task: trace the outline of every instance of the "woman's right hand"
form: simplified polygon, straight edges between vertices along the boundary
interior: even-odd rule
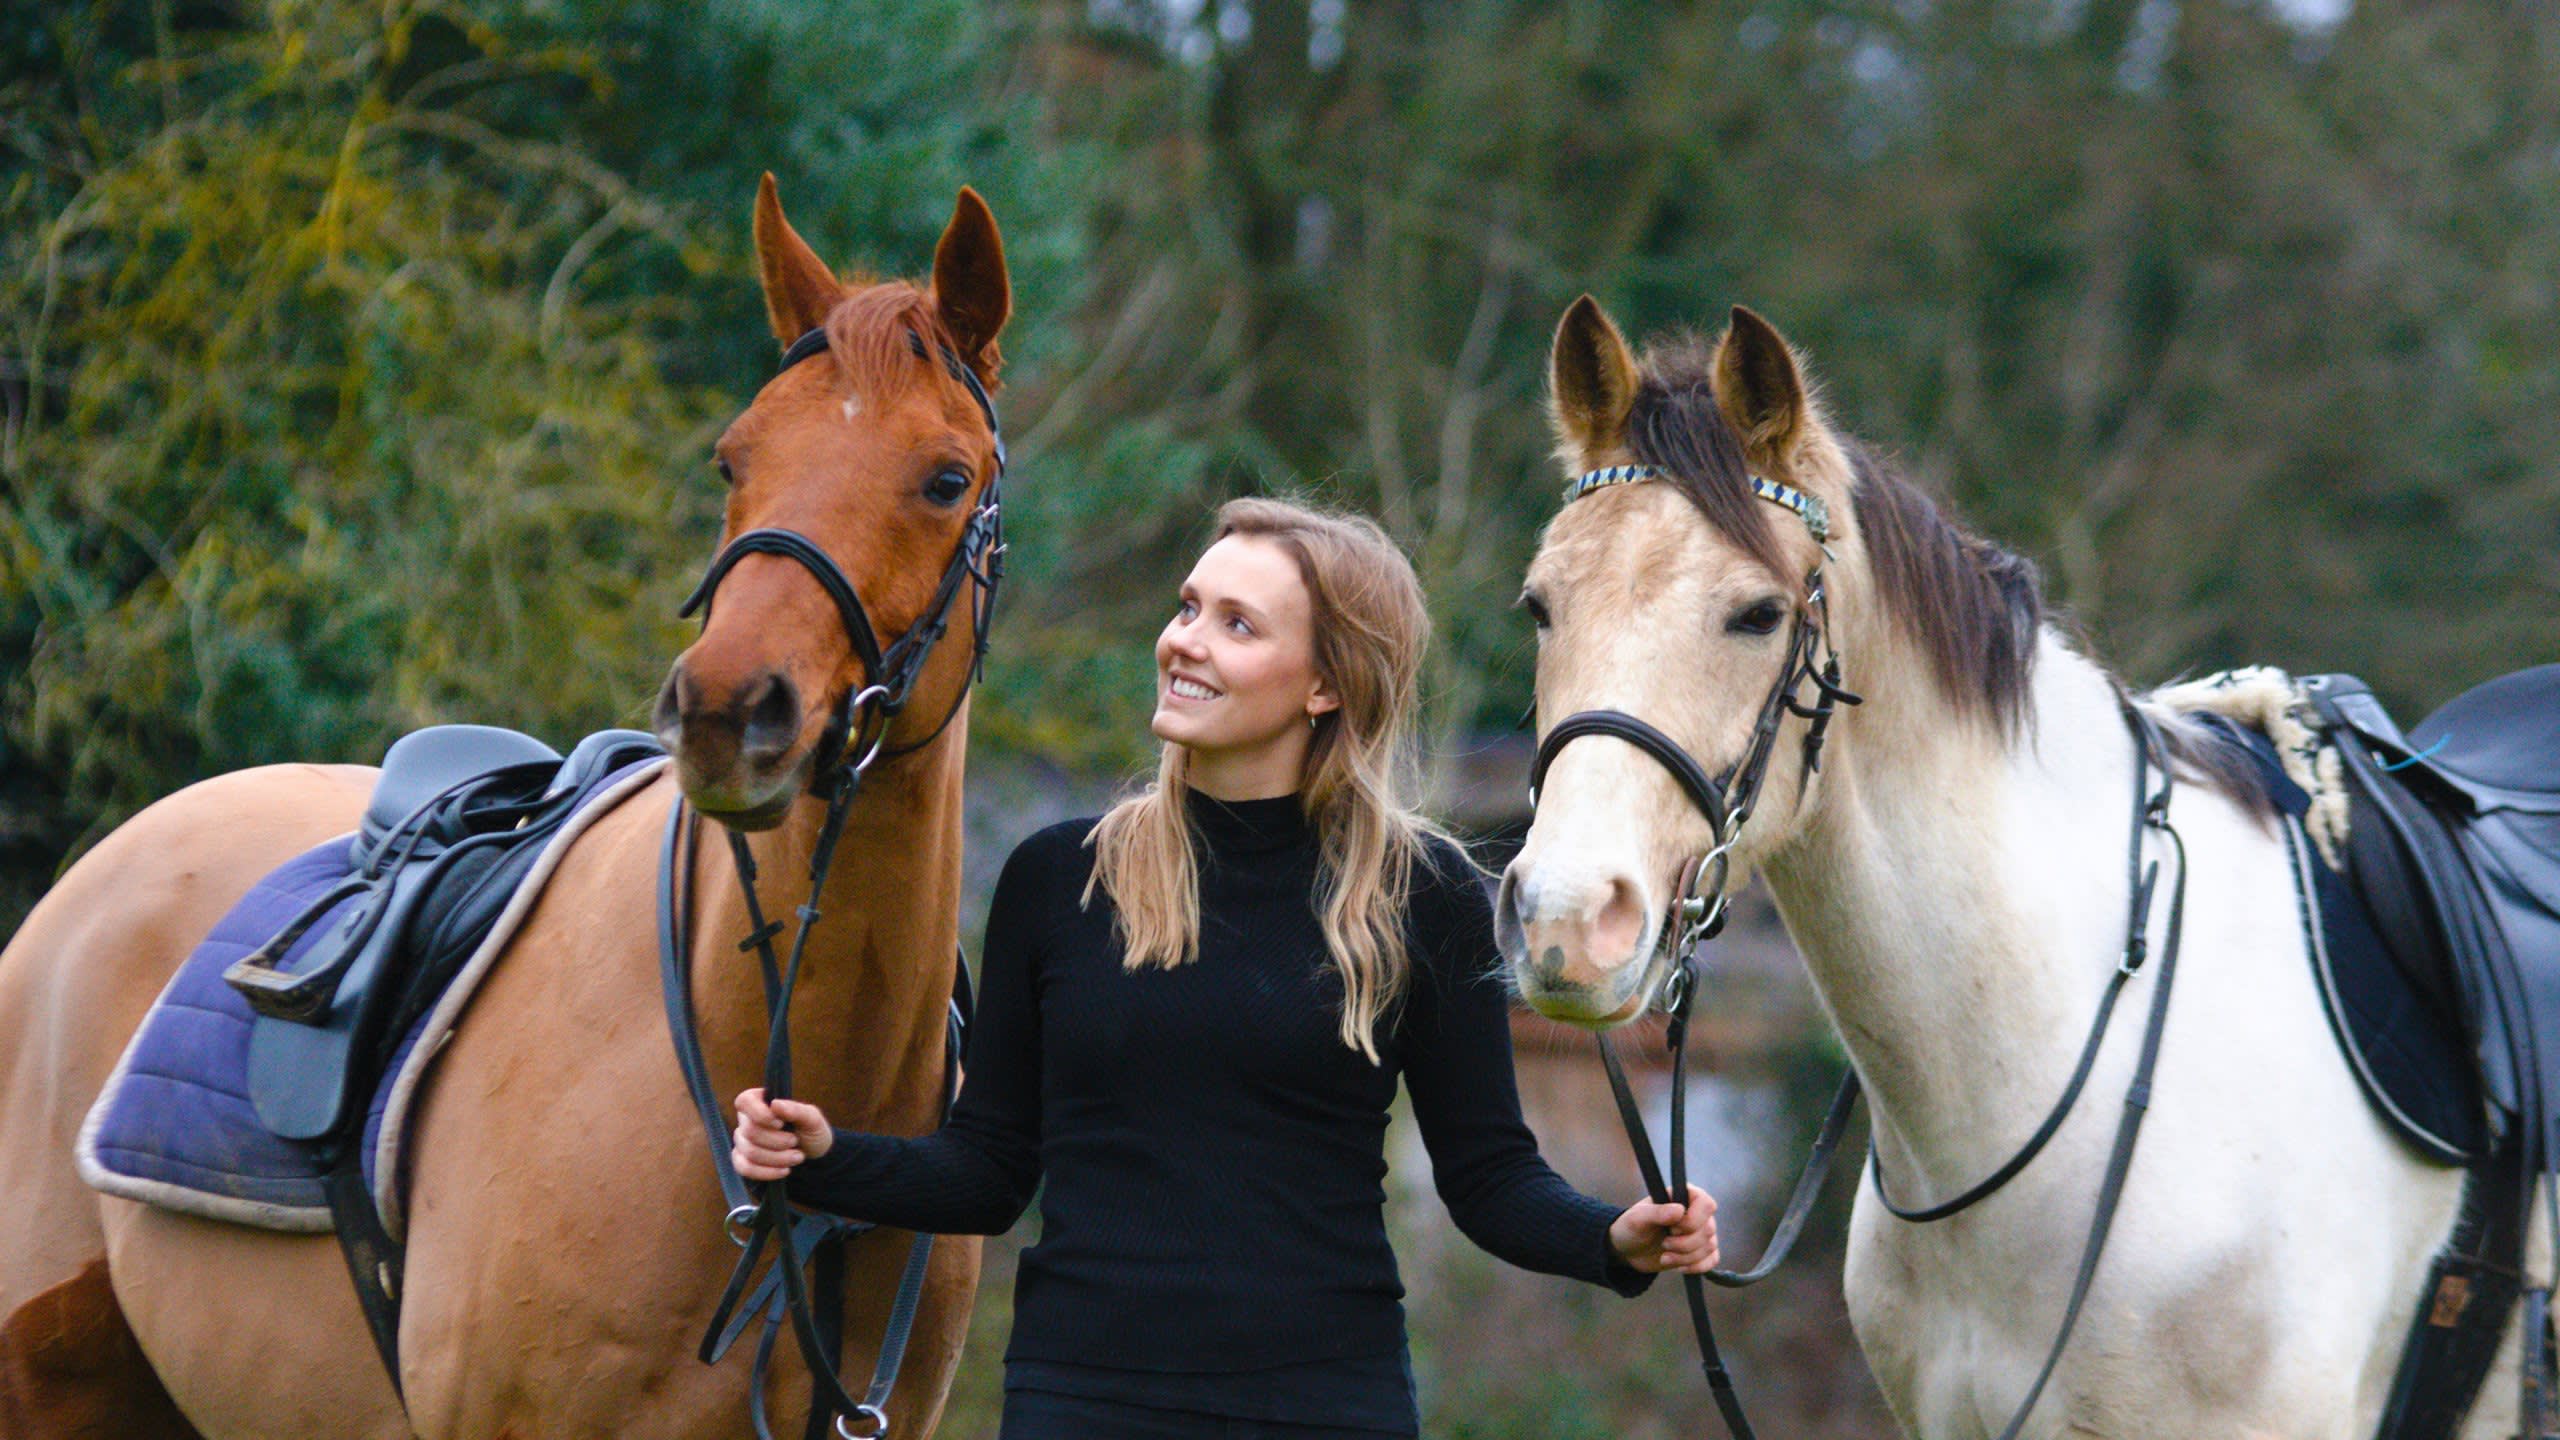
[[[802,1160],[822,1156],[832,1147],[833,1129],[817,1106],[789,1098],[768,1101],[761,1087],[744,1091],[736,1099],[737,1122],[733,1138],[732,1163],[739,1174],[750,1181],[783,1181]]]

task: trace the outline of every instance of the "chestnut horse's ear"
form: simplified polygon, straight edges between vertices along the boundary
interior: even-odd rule
[[[1713,391],[1726,418],[1743,441],[1746,453],[1761,462],[1786,459],[1804,431],[1809,407],[1805,387],[1788,343],[1768,322],[1746,307],[1736,306],[1714,356]]]
[[[951,220],[937,245],[932,280],[933,299],[963,358],[984,382],[992,382],[1002,360],[995,344],[1010,315],[1010,287],[1001,239],[990,209],[974,189],[964,186],[959,193]]]
[[[1597,465],[1624,445],[1625,426],[1638,389],[1636,360],[1619,330],[1590,295],[1584,294],[1569,307],[1559,324],[1552,346],[1550,365],[1550,415],[1560,448],[1574,464]]]
[[[754,217],[753,233],[770,324],[777,341],[787,347],[807,332],[821,326],[843,293],[841,283],[785,219],[773,175],[767,171],[760,182]]]

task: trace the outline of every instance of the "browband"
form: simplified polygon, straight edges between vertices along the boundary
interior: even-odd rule
[[[1757,497],[1788,509],[1800,517],[1818,544],[1827,544],[1830,531],[1827,506],[1820,497],[1752,473],[1746,476],[1751,492]],[[1583,473],[1566,486],[1562,497],[1567,504],[1601,488],[1621,484],[1673,479],[1671,473],[1659,467],[1639,463],[1601,468]]]

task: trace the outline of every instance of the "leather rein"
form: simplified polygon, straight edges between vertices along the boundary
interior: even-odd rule
[[[1595,1035],[1614,1100],[1648,1193],[1658,1203],[1687,1203],[1686,1062],[1689,1025],[1703,970],[1696,949],[1720,931],[1727,916],[1730,852],[1757,803],[1778,730],[1789,713],[1807,720],[1798,804],[1815,771],[1835,704],[1859,704],[1862,698],[1842,687],[1839,652],[1832,642],[1821,568],[1807,574],[1804,602],[1795,611],[1786,660],[1762,705],[1750,744],[1737,764],[1713,777],[1675,739],[1631,714],[1606,708],[1569,714],[1541,739],[1531,773],[1532,808],[1547,770],[1564,743],[1597,734],[1631,743],[1663,765],[1712,827],[1710,849],[1685,864],[1658,948],[1668,963],[1652,1004],[1664,1012],[1670,1066],[1669,1171],[1666,1178],[1616,1049],[1605,1032]],[[1871,1143],[1868,1163],[1878,1199],[1893,1216],[1909,1223],[1929,1223],[1961,1213],[2000,1190],[2029,1164],[2059,1130],[2091,1073],[2118,998],[2149,957],[2148,926],[2161,862],[2144,858],[2146,834],[2161,833],[2178,857],[2152,1006],[2065,1315],[2039,1373],[1999,1439],[2016,1440],[2054,1372],[2077,1323],[2115,1217],[2150,1093],[2176,969],[2187,871],[2183,841],[2167,817],[2173,777],[2157,724],[2119,693],[2119,707],[2135,741],[2133,818],[2129,843],[2127,941],[2107,984],[2071,1077],[2041,1124],[2013,1155],[1979,1182],[1942,1203],[1906,1206],[1893,1200]],[[1687,1306],[1711,1396],[1733,1440],[1755,1440],[1705,1304],[1705,1284],[1744,1289],[1774,1274],[1799,1239],[1862,1091],[1853,1067],[1842,1078],[1783,1211],[1756,1265],[1683,1276]],[[1818,497],[1751,475],[1753,494],[1797,513],[1828,557],[1828,514]],[[1627,465],[1585,473],[1564,490],[1566,503],[1607,485],[1673,478],[1655,466]],[[1817,689],[1813,704],[1797,698],[1807,681]]]
[[[707,618],[717,585],[746,554],[775,554],[805,567],[834,602],[864,677],[839,702],[817,749],[810,789],[826,806],[787,958],[774,944],[789,924],[763,914],[757,891],[757,868],[744,835],[731,829],[727,838],[752,928],[737,948],[759,956],[769,1024],[762,1081],[769,1098],[787,1098],[793,1084],[788,1015],[826,877],[855,797],[873,764],[920,751],[947,730],[983,668],[1003,559],[1000,495],[1007,458],[995,408],[978,377],[948,347],[939,347],[941,364],[975,400],[993,440],[995,466],[923,616],[884,648],[854,585],[821,546],[795,531],[770,527],[744,532],[720,551],[679,613]],[[692,1000],[692,879],[702,817],[680,798],[670,812],[663,843],[658,903],[662,988],[679,1066],[702,1123],[726,1206],[723,1228],[742,1251],[697,1351],[703,1364],[718,1363],[753,1320],[763,1319],[750,1382],[750,1416],[758,1440],[771,1440],[764,1383],[782,1326],[788,1322],[812,1381],[807,1440],[886,1440],[888,1406],[920,1305],[934,1236],[914,1236],[869,1385],[856,1397],[840,1374],[847,1244],[872,1225],[791,1206],[782,1181],[748,1184],[734,1169],[725,1112],[710,1080]],[[945,636],[965,585],[970,590],[971,669],[939,721],[921,740],[889,746],[886,732],[905,707],[935,645]],[[947,1023],[943,1109],[955,1099],[968,1000],[965,955],[958,967]],[[827,350],[825,330],[812,329],[787,348],[779,371]],[[759,1284],[756,1270],[768,1245],[775,1253]],[[910,333],[910,349],[925,358],[924,339]]]

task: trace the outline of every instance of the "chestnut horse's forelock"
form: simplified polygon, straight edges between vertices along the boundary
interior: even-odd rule
[[[921,341],[928,370],[939,370],[939,355],[962,355],[962,363],[972,364],[991,393],[1002,361],[994,340],[986,341],[975,356],[964,355],[931,294],[903,280],[857,284],[829,313],[824,324],[829,352],[851,386],[866,397],[879,397],[906,380],[919,360],[914,341]]]

